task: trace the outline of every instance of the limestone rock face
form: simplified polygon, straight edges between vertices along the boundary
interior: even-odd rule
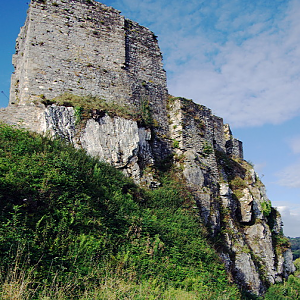
[[[107,115],[97,121],[90,119],[87,122],[85,127],[80,136],[80,142],[83,148],[86,149],[89,154],[107,162],[119,169],[124,169],[126,174],[130,176],[138,183],[140,182],[141,174],[139,163],[145,166],[153,164],[153,158],[151,149],[149,142],[151,139],[151,132],[145,128],[138,128],[137,122],[118,117],[112,118]]]
[[[192,101],[181,98],[174,98],[169,101],[169,118],[171,138],[176,145],[175,153],[179,156],[183,156],[183,173],[186,179],[187,183],[194,193],[197,205],[199,208],[201,216],[205,224],[209,226],[214,234],[220,229],[220,204],[215,200],[219,195],[219,188],[220,174],[215,153],[215,149],[225,154],[226,152],[226,141],[232,139],[232,135],[225,135],[224,126],[222,119],[212,115],[211,110],[203,106],[195,104]],[[242,156],[242,152],[232,150],[231,153],[237,153]]]
[[[240,199],[239,200],[240,204],[241,216],[240,222],[250,223],[252,216],[252,211],[253,197],[249,189],[247,188],[246,187],[243,191],[244,196]]]
[[[293,263],[293,255],[291,249],[289,248],[284,252],[282,256],[283,256],[284,260],[283,267],[283,276],[286,277],[292,273],[296,271],[296,269]]]
[[[243,160],[243,154],[242,143],[233,137],[229,125],[223,123],[222,119],[212,115],[210,109],[181,98],[172,98],[169,104],[169,114],[170,132],[175,152],[180,161],[187,184],[192,191],[203,222],[211,231],[212,235],[220,236],[223,242],[218,246],[223,249],[221,255],[227,269],[244,289],[259,295],[265,291],[267,285],[280,281],[294,270],[287,245],[282,245],[279,241],[283,238],[280,214],[271,205],[270,201],[267,197],[264,185],[260,181],[252,166]]]
[[[90,119],[87,122],[85,128],[80,137],[81,144],[87,151],[91,155],[107,161],[112,165],[123,169],[129,162],[132,157],[137,155],[139,138],[138,129],[136,122],[120,118],[111,118],[107,115],[97,121]]]
[[[40,118],[42,124],[41,128],[44,133],[49,132],[53,136],[58,136],[67,141],[73,143],[75,135],[75,124],[74,109],[73,107],[69,107],[52,105],[46,108],[44,112],[44,118]]]
[[[277,275],[275,268],[275,260],[274,262],[275,255],[272,244],[272,236],[268,225],[264,223],[258,223],[253,225],[246,228],[245,232],[246,236],[246,240],[254,256],[259,257],[264,265],[268,281],[273,284]]]
[[[68,107],[52,105],[46,108],[42,117],[40,117],[41,123],[41,131],[45,133],[49,133],[53,136],[58,136],[71,143],[76,147],[81,147],[85,149],[87,153],[104,161],[119,169],[123,170],[126,175],[132,177],[139,184],[142,177],[139,164],[145,168],[146,166],[153,165],[154,161],[150,144],[151,138],[151,131],[143,127],[139,128],[136,121],[126,119],[118,117],[111,117],[106,115],[96,120],[92,118],[88,119],[84,124],[83,128],[76,126],[74,111],[73,107]]]
[[[244,288],[254,291],[256,294],[260,294],[264,292],[264,287],[261,281],[255,265],[252,259],[251,260],[251,255],[248,253],[241,252],[236,255],[235,259],[235,263],[236,281],[240,283]]]

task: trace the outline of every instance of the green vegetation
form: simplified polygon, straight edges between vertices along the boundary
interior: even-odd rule
[[[246,182],[241,178],[241,177],[237,176],[232,180],[230,182],[230,186],[233,190],[242,189],[246,188],[247,186]]]
[[[264,201],[261,203],[261,207],[263,215],[267,217],[269,216],[272,210],[271,202],[268,200],[269,201]]]
[[[230,182],[230,187],[234,194],[237,198],[237,199],[241,199],[244,195],[243,189],[247,187],[247,183],[241,177],[237,176],[232,180]]]
[[[149,101],[145,100],[142,100],[141,102],[141,106],[139,119],[143,124],[144,125],[152,125],[150,126],[156,125],[156,126],[158,125],[153,123],[155,123],[153,118],[152,115]]]
[[[79,106],[75,106],[74,108],[75,122],[76,125],[80,123],[82,118],[83,110],[83,108]]]
[[[206,128],[204,121],[200,119],[196,116],[194,119],[195,124],[200,133],[201,136],[204,136],[205,130],[205,126]]]
[[[106,113],[112,117],[117,116],[138,121],[141,125],[146,126],[158,126],[157,122],[153,119],[150,107],[149,101],[141,101],[141,107],[138,109],[133,108],[126,105],[121,105],[114,102],[108,102],[98,97],[94,96],[78,96],[70,93],[66,93],[51,100],[46,99],[44,95],[40,95],[41,101],[45,106],[55,104],[65,106],[70,106],[75,108],[76,123],[80,121],[85,120],[91,116],[91,110],[96,109],[102,113]]]
[[[277,256],[283,253],[290,248],[291,245],[289,239],[282,234],[284,233],[280,233],[278,234],[272,235],[273,243],[275,250],[275,254],[276,252]]]
[[[203,146],[202,153],[204,157],[208,157],[210,155],[214,152],[212,145],[209,142],[205,142]]]
[[[265,299],[270,300],[283,300],[294,299],[292,300],[300,299],[300,259],[298,259],[294,262],[296,269],[296,271],[294,275],[290,275],[287,280],[286,279],[283,283],[274,285],[270,287],[265,296]]]
[[[191,196],[180,180],[172,172],[160,174],[161,187],[154,190],[142,190],[117,170],[86,155],[84,151],[74,149],[58,140],[50,140],[44,137],[0,124],[0,287],[1,299],[240,299],[241,295],[235,285],[229,283],[225,270],[216,253],[208,242],[201,228],[198,217],[192,210]]]
[[[293,254],[293,259],[295,260],[299,258],[300,258],[300,237],[295,237],[297,238],[290,238],[291,247]]]
[[[173,146],[173,148],[179,148],[179,141],[174,139],[172,144]]]

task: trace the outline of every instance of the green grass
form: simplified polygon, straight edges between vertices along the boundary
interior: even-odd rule
[[[138,121],[142,126],[151,126],[156,127],[158,126],[157,122],[152,117],[152,115],[149,102],[145,100],[141,100],[141,104],[139,108],[131,107],[127,105],[121,105],[118,103],[112,102],[108,102],[105,100],[95,96],[80,96],[69,93],[65,93],[51,100],[45,99],[44,95],[41,95],[41,102],[46,105],[55,104],[65,106],[71,106],[75,108],[76,123],[78,123],[82,120],[85,120],[91,117],[91,110],[98,110],[102,113],[106,113],[112,117],[117,116]]]
[[[1,273],[0,284],[1,299],[240,299],[240,294],[236,286],[229,282],[225,270],[212,246],[205,237],[198,218],[191,209],[191,195],[171,172],[161,175],[161,187],[152,191],[141,189],[115,169],[58,140],[50,140],[45,137],[0,124],[0,269]]]
[[[274,285],[270,287],[265,296],[265,300],[286,300],[291,299],[295,300],[300,299],[300,278],[293,275],[290,275],[288,279],[283,283]]]

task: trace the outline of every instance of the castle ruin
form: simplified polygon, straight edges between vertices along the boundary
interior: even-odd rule
[[[162,57],[156,37],[150,30],[120,15],[119,11],[95,1],[83,0],[59,0],[55,1],[47,0],[32,0],[25,24],[17,38],[16,51],[12,61],[16,71],[12,74],[9,105],[27,105],[42,98],[51,99],[65,93],[71,93],[77,95],[88,95],[97,96],[106,101],[139,108],[143,102],[149,103],[153,116],[166,131],[166,101],[167,97],[166,76],[162,63]]]
[[[243,160],[242,143],[233,137],[228,125],[224,124],[222,118],[213,115],[210,109],[183,98],[168,97],[165,73],[156,37],[150,30],[121,16],[119,11],[92,0],[32,0],[28,12],[27,19],[17,39],[16,50],[13,60],[15,71],[12,76],[9,106],[0,110],[0,120],[9,124],[18,125],[39,133],[48,133],[60,137],[118,168],[140,185],[155,188],[161,184],[154,179],[157,165],[169,159],[186,182],[186,187],[193,193],[195,208],[202,225],[207,227],[212,236],[221,236],[223,244],[219,252],[228,272],[243,289],[259,295],[263,293],[268,285],[281,281],[294,271],[291,249],[276,250],[276,237],[282,237],[282,227],[280,215],[273,207],[271,216],[264,216],[263,205],[270,202],[266,195],[265,188],[250,164]],[[155,126],[146,126],[134,120],[116,115],[112,116],[104,112],[88,117],[78,125],[74,107],[62,105],[43,103],[45,99],[52,99],[65,93],[81,96],[97,96],[107,102],[140,110],[146,102],[149,107]],[[236,192],[233,183],[236,178],[243,183]]]

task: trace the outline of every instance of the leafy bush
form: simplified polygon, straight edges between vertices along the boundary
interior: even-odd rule
[[[269,216],[272,210],[271,202],[269,201],[264,201],[261,203],[261,207],[263,215],[267,217]]]
[[[283,235],[282,231],[281,233],[272,235],[273,245],[278,256],[279,255],[280,255],[290,248],[291,245],[289,239]]]
[[[283,300],[294,299],[292,300],[300,299],[300,278],[290,275],[287,281],[285,281],[281,284],[277,284],[270,287],[265,296],[265,300]]]

